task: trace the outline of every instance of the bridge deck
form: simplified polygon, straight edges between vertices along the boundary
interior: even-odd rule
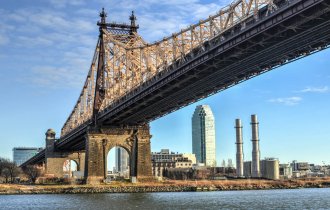
[[[174,64],[171,70],[159,74],[139,89],[124,97],[120,101],[99,114],[98,119],[104,125],[137,125],[146,123],[197,101],[246,80],[316,51],[323,49],[330,44],[330,15],[328,1],[321,1],[307,0],[305,1],[294,1],[288,6],[283,7],[270,15],[261,14],[259,20],[247,20],[247,26],[243,29],[239,26],[227,32],[225,41],[220,41],[220,37],[216,38],[210,42],[204,44],[204,49],[196,49],[190,60],[180,64]],[[84,143],[80,141],[88,125],[83,125],[57,144],[60,149],[71,148],[78,150],[84,148]]]

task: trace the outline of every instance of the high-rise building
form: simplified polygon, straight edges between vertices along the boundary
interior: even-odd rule
[[[42,148],[30,147],[16,147],[14,148],[13,149],[13,160],[18,166],[20,165],[38,153],[42,150]]]
[[[115,150],[115,171],[121,175],[127,177],[125,176],[129,176],[129,155],[127,151],[123,148],[119,147],[116,147]]]
[[[214,117],[211,108],[207,105],[201,105],[196,107],[195,111],[192,118],[192,152],[196,155],[196,159],[198,163],[203,163],[207,166],[216,166],[216,156],[215,133],[215,126]]]

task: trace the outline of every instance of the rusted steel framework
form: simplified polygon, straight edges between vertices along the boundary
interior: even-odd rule
[[[185,62],[186,58],[195,50],[203,50],[203,44],[217,37],[222,36],[226,31],[239,24],[244,28],[246,19],[253,17],[258,20],[258,11],[263,8],[267,9],[266,13],[269,14],[275,11],[278,7],[273,0],[238,0],[222,9],[216,14],[189,27],[181,31],[152,44],[147,43],[138,35],[135,14],[130,15],[131,25],[111,23],[106,23],[106,14],[103,10],[100,14],[101,20],[98,24],[100,28],[100,34],[95,51],[90,69],[82,91],[74,108],[62,129],[61,136],[64,136],[77,127],[87,122],[97,123],[96,117],[98,113],[103,111],[112,104],[130,92],[137,89],[150,79],[156,77],[159,73],[172,70],[169,67],[175,63]]]

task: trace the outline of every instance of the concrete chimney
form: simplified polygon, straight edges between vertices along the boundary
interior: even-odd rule
[[[236,119],[235,123],[236,135],[236,145],[237,149],[236,156],[236,173],[237,177],[243,177],[243,168],[244,170],[243,161],[243,147],[242,132],[242,128],[241,121],[240,119]]]
[[[253,148],[252,153],[252,177],[256,178],[259,177],[260,177],[260,160],[259,141],[259,134],[258,127],[259,123],[258,122],[257,115],[251,115],[252,136],[252,144]]]

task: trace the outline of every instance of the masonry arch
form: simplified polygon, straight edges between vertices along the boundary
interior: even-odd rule
[[[66,159],[65,161],[64,159],[63,166],[63,177],[66,178],[73,178],[78,175],[76,174],[79,169],[79,162],[77,160],[71,159]]]
[[[131,152],[129,149],[122,145],[114,145],[110,147],[109,147],[107,151],[106,164],[107,179],[114,180],[122,180],[129,179],[131,174],[131,165],[132,159]]]

